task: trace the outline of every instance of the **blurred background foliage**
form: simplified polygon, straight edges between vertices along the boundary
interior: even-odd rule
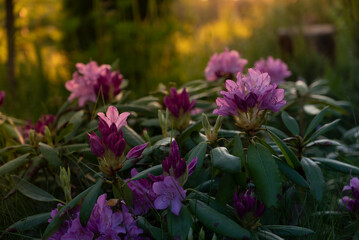
[[[103,64],[110,64],[117,61],[120,71],[129,82],[132,98],[145,95],[161,82],[167,83],[172,82],[183,83],[195,79],[204,78],[204,69],[211,55],[215,52],[221,52],[227,47],[238,50],[249,62],[248,67],[252,67],[254,62],[263,57],[272,56],[282,58],[288,65],[293,74],[290,80],[305,79],[309,83],[318,78],[328,79],[332,95],[337,98],[347,100],[352,103],[359,102],[359,95],[355,92],[359,87],[359,3],[355,0],[259,0],[255,1],[247,0],[90,0],[12,0],[14,5],[15,49],[15,72],[16,88],[12,89],[6,79],[7,45],[5,24],[6,20],[5,1],[0,2],[0,23],[2,27],[0,31],[0,88],[8,92],[3,108],[4,112],[16,117],[35,120],[43,113],[54,113],[69,95],[63,84],[71,79],[77,62],[87,63],[91,59]],[[330,35],[323,38],[318,37],[309,26],[324,26],[324,32],[329,29]]]

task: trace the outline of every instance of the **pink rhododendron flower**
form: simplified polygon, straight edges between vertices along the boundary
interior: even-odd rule
[[[359,216],[359,179],[355,177],[350,180],[350,185],[348,185],[344,186],[343,191],[344,192],[349,192],[348,196],[344,196],[342,199],[342,201],[345,205],[347,209],[356,214]]]
[[[229,51],[226,47],[225,51],[219,54],[215,53],[211,58],[206,68],[205,69],[205,75],[207,80],[210,81],[214,81],[217,79],[222,77],[231,78],[236,74],[239,72],[243,72],[244,66],[249,62],[245,59],[241,58],[238,52],[234,50]]]
[[[127,125],[127,119],[130,114],[129,112],[125,112],[120,114],[119,113],[116,107],[112,106],[109,106],[107,110],[106,115],[102,112],[100,112],[97,114],[108,126],[109,127],[114,123],[118,131],[121,127]]]
[[[284,82],[285,78],[291,76],[291,71],[289,71],[287,66],[284,62],[279,59],[274,59],[273,57],[269,56],[266,61],[262,58],[258,61],[255,64],[255,69],[256,69],[262,72],[267,72],[269,75],[273,83],[280,83]]]
[[[214,114],[225,116],[234,115],[237,125],[246,130],[254,130],[260,127],[264,119],[265,112],[268,110],[276,112],[286,104],[284,97],[284,89],[277,89],[277,84],[271,84],[271,80],[268,74],[249,68],[247,76],[238,73],[236,82],[229,80],[226,81],[226,87],[227,91],[221,91],[223,98],[217,98],[216,102],[218,108],[213,111]]]
[[[182,207],[182,200],[184,200],[186,196],[186,192],[178,183],[175,178],[171,176],[166,176],[163,181],[153,183],[152,187],[153,191],[157,196],[154,202],[154,204],[155,208],[161,210],[165,209],[169,207],[171,208],[171,212],[175,214],[175,215],[179,215],[180,211]]]
[[[34,129],[37,134],[40,134],[45,135],[45,128],[46,126],[49,127],[54,123],[54,116],[51,114],[47,115],[45,114],[41,116],[36,123],[37,124],[33,124],[30,120],[28,120],[26,125],[22,127],[23,131],[23,134],[25,138],[28,138],[28,134],[30,130]]]
[[[92,61],[87,64],[77,63],[76,66],[78,71],[73,74],[73,79],[66,82],[65,86],[71,93],[68,99],[70,102],[78,97],[78,103],[81,108],[88,101],[92,102],[96,102],[96,98],[99,93],[103,95],[106,100],[116,95],[120,92],[120,85],[123,79],[122,75],[117,71],[111,73],[111,65],[99,65],[94,61]]]

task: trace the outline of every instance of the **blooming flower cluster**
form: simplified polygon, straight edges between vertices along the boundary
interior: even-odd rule
[[[255,64],[255,69],[256,69],[262,72],[266,72],[268,73],[270,77],[272,82],[278,84],[284,82],[285,78],[291,76],[291,72],[289,71],[287,66],[284,62],[279,59],[274,59],[273,57],[269,56],[266,61],[262,58],[258,61]]]
[[[73,80],[67,81],[65,87],[72,93],[67,100],[71,101],[78,98],[78,104],[81,108],[87,101],[96,102],[97,94],[102,94],[105,99],[111,99],[115,96],[121,91],[120,86],[123,80],[123,76],[117,71],[111,72],[111,65],[102,65],[98,66],[97,62],[92,61],[87,64],[78,63],[76,64],[77,70],[73,75]]]
[[[343,191],[344,192],[349,193],[348,195],[343,197],[342,200],[345,205],[347,209],[359,216],[359,179],[355,177],[350,180],[350,185],[348,185],[344,186]]]
[[[260,71],[253,69],[249,69],[247,76],[238,73],[236,82],[230,80],[226,80],[226,87],[227,91],[221,91],[223,98],[217,98],[216,102],[218,108],[213,111],[214,114],[225,116],[234,115],[237,125],[247,131],[258,129],[264,120],[264,116],[267,109],[276,112],[286,104],[284,97],[284,89],[277,89],[277,84],[271,84],[271,77],[266,73],[261,73]]]
[[[1,90],[3,91],[0,91],[0,108],[2,106],[6,95],[5,91]]]
[[[252,229],[258,226],[259,226],[259,220],[260,216],[264,213],[265,207],[266,206],[253,196],[251,190],[246,190],[248,191],[243,191],[239,193],[236,192],[233,198],[233,202],[237,217],[241,226],[248,229]]]
[[[187,93],[185,87],[182,91],[182,93],[178,94],[176,88],[172,87],[170,90],[170,95],[164,97],[164,104],[169,110],[171,114],[171,117],[173,121],[174,127],[175,128],[179,130],[183,130],[186,129],[189,123],[191,114],[191,110],[195,107],[196,100],[190,101],[188,91]]]
[[[138,235],[143,233],[142,229],[138,227],[136,222],[126,206],[122,203],[120,211],[113,212],[110,206],[106,205],[106,194],[99,196],[90,216],[88,223],[84,228],[81,224],[79,216],[80,211],[80,207],[76,207],[68,214],[68,218],[62,224],[59,230],[48,239],[53,240],[94,240],[92,239],[101,240],[141,239],[146,239]],[[51,222],[58,212],[58,208],[51,211],[51,218],[47,222]]]
[[[210,81],[214,81],[221,77],[228,78],[232,78],[239,72],[243,72],[244,66],[249,62],[245,59],[241,58],[238,52],[234,50],[229,51],[227,47],[226,50],[223,52],[219,54],[215,53],[211,58],[206,68],[205,69],[205,75],[207,80]]]
[[[115,106],[110,106],[107,111],[106,116],[102,113],[98,113],[99,118],[99,122],[98,127],[101,134],[101,139],[94,131],[92,134],[88,134],[90,143],[91,150],[96,156],[100,158],[99,162],[99,166],[100,170],[104,172],[106,176],[111,177],[115,175],[118,170],[122,167],[124,163],[123,158],[123,154],[126,144],[123,134],[120,128],[127,124],[126,120],[130,113],[125,113],[119,114]],[[140,156],[146,147],[148,143],[137,146],[128,153],[127,158],[136,158]]]
[[[39,134],[45,135],[45,129],[46,125],[47,127],[51,126],[54,122],[54,116],[50,114],[49,115],[45,115],[45,114],[41,116],[36,123],[37,124],[33,124],[30,120],[28,120],[26,125],[23,128],[23,134],[25,138],[28,138],[29,132],[31,130],[35,130],[36,133]]]

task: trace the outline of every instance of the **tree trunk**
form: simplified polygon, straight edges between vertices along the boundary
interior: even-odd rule
[[[11,91],[15,91],[14,90],[16,86],[15,73],[15,38],[14,17],[14,5],[13,0],[6,0],[6,21],[7,43],[8,50],[7,67],[7,73],[6,77]]]

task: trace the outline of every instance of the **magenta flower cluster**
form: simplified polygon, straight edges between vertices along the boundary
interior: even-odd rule
[[[110,206],[106,205],[106,194],[99,196],[90,216],[88,223],[85,227],[82,226],[79,219],[80,207],[76,207],[68,213],[68,217],[62,224],[59,230],[48,239],[53,240],[94,240],[92,239],[101,240],[141,239],[146,239],[140,236],[143,232],[143,230],[137,226],[136,221],[125,205],[121,203],[121,210],[113,212]],[[58,208],[51,211],[51,218],[47,222],[51,222],[58,212]]]
[[[223,52],[219,54],[215,53],[211,58],[206,68],[205,69],[205,75],[207,80],[210,81],[214,81],[218,79],[223,77],[226,78],[232,78],[239,72],[243,72],[244,66],[249,62],[245,59],[241,58],[238,52],[234,50],[229,51],[227,47],[226,50]]]
[[[30,130],[34,129],[37,134],[40,134],[45,135],[45,128],[46,126],[49,127],[54,123],[54,116],[50,114],[48,115],[45,114],[41,116],[36,123],[37,124],[33,124],[30,120],[28,120],[26,125],[23,128],[23,134],[26,139]]]
[[[284,89],[277,89],[277,84],[271,84],[271,79],[267,73],[263,73],[254,69],[249,69],[247,76],[238,73],[236,82],[229,80],[226,81],[226,87],[227,91],[220,91],[224,98],[217,98],[216,102],[218,107],[213,113],[224,116],[233,115],[237,115],[238,111],[247,112],[251,108],[257,107],[260,110],[269,110],[276,112],[286,104],[284,97]]]
[[[92,134],[88,134],[91,150],[97,157],[102,158],[99,162],[99,167],[107,176],[111,176],[115,174],[115,172],[121,168],[124,162],[121,160],[126,144],[121,128],[127,124],[127,118],[130,114],[126,112],[120,114],[115,106],[110,106],[107,111],[105,116],[103,113],[98,113],[99,119],[98,127],[101,134],[101,139],[94,131]],[[127,159],[136,158],[140,156],[145,148],[147,147],[148,143],[147,143],[137,146],[130,150],[127,155]]]
[[[356,214],[359,214],[359,179],[355,177],[350,180],[350,184],[345,186],[344,186],[343,190],[347,195],[342,198],[342,201],[345,205],[347,209]]]
[[[182,115],[189,114],[191,110],[195,107],[196,100],[190,101],[188,91],[187,93],[185,87],[180,94],[178,94],[176,88],[172,87],[170,90],[170,95],[164,97],[164,104],[169,110],[171,114],[177,118],[180,118]]]
[[[246,190],[248,191],[242,191],[239,193],[236,192],[233,198],[233,202],[236,213],[236,215],[239,221],[243,227],[248,228],[256,227],[258,224],[259,219],[262,214],[263,214],[266,206],[253,196],[251,190]]]
[[[84,106],[87,101],[96,102],[97,97],[100,93],[106,100],[115,96],[121,91],[120,86],[123,80],[123,76],[117,71],[111,72],[111,65],[102,65],[98,66],[97,62],[92,61],[87,64],[79,63],[76,64],[77,70],[73,75],[73,80],[67,81],[65,87],[72,93],[67,100],[72,101],[78,97],[78,104],[80,107]]]
[[[258,61],[255,64],[255,69],[256,69],[262,72],[266,72],[268,73],[270,77],[272,82],[278,84],[284,82],[287,77],[291,76],[291,71],[288,70],[288,66],[282,61],[279,59],[275,59],[271,56],[269,56],[266,61],[262,58]]]
[[[3,91],[0,91],[0,108],[2,106],[6,95],[5,91],[1,90]]]

